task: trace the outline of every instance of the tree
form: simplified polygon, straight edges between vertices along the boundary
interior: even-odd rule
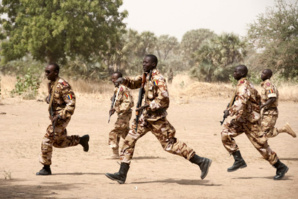
[[[216,36],[217,35],[208,29],[196,29],[198,30],[193,30],[186,32],[183,36],[182,40],[180,44],[180,49],[183,56],[184,61],[188,63],[186,64],[192,66],[194,65],[194,61],[192,57],[193,53],[199,49],[204,43],[205,42],[212,38]]]
[[[281,72],[284,77],[289,78],[297,77],[298,75],[298,5],[298,1],[296,0],[295,3],[291,3],[287,4],[286,2],[281,0],[277,0],[276,3],[275,8],[269,8],[265,14],[259,15],[257,21],[249,25],[248,37],[250,42],[257,51],[258,51],[256,64],[263,68],[271,68]]]
[[[228,79],[230,72],[230,67],[238,63],[243,61],[246,54],[246,41],[242,41],[237,35],[233,34],[228,34],[226,33],[213,38],[207,42],[196,51],[195,51],[192,58],[196,61],[196,65],[191,71],[192,74],[209,82],[213,80],[217,80],[224,81]]]
[[[161,35],[157,40],[156,49],[158,56],[159,57],[161,61],[166,61],[170,52],[177,50],[179,45],[178,41],[176,37],[171,37],[168,35]]]
[[[2,0],[2,4],[0,10],[0,14],[7,14],[8,18],[2,18],[1,23],[3,27],[2,35],[5,39],[1,46],[2,48],[1,54],[4,62],[20,58],[29,53],[37,60],[45,61],[45,59],[49,62],[67,61],[67,58],[73,59],[79,54],[82,58],[88,61],[92,56],[96,55],[100,56],[102,51],[113,50],[119,38],[118,32],[123,30],[125,26],[122,21],[127,15],[127,11],[119,12],[118,9],[122,4],[122,0],[107,0],[103,1],[99,0],[63,0],[45,0],[41,1],[19,0]]]

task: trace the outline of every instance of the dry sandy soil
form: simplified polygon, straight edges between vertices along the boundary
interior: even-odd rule
[[[290,168],[284,179],[280,181],[274,181],[275,170],[267,161],[263,160],[243,133],[236,139],[242,154],[247,163],[248,167],[229,174],[226,169],[233,164],[233,159],[224,148],[221,142],[220,133],[222,129],[219,122],[222,118],[222,112],[228,101],[228,96],[219,95],[210,97],[202,96],[185,97],[184,95],[173,97],[168,113],[168,119],[176,129],[176,137],[184,141],[195,150],[197,154],[213,160],[208,176],[204,180],[200,180],[200,171],[197,166],[180,157],[165,152],[156,139],[150,132],[137,142],[134,158],[131,164],[126,183],[122,185],[105,177],[104,173],[118,171],[119,165],[116,160],[106,159],[111,155],[111,151],[107,144],[108,135],[116,119],[115,114],[108,125],[108,113],[110,102],[107,95],[99,96],[95,94],[78,94],[76,111],[68,127],[68,134],[76,134],[80,135],[89,134],[91,138],[89,152],[85,153],[80,145],[75,147],[63,149],[54,149],[51,168],[53,175],[49,176],[36,176],[35,173],[41,169],[38,159],[41,141],[49,122],[46,103],[34,100],[22,100],[18,98],[6,98],[1,100],[0,111],[0,198],[172,198],[298,198],[298,139],[285,134],[279,135],[269,140],[271,148],[276,151],[281,160]],[[283,101],[279,104],[280,116],[276,125],[280,127],[286,122],[290,123],[295,131],[298,132],[298,103]]]

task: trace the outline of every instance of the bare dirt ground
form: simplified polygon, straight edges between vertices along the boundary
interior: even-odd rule
[[[200,170],[197,166],[182,158],[165,152],[156,139],[150,132],[138,141],[127,179],[126,184],[121,185],[105,177],[104,173],[118,171],[119,165],[116,160],[106,159],[111,155],[111,151],[107,144],[109,132],[112,128],[117,116],[112,116],[112,121],[108,124],[108,111],[110,106],[109,95],[78,94],[76,110],[68,127],[68,134],[90,135],[90,151],[86,154],[80,145],[75,147],[60,149],[54,148],[51,168],[53,175],[49,176],[38,176],[34,174],[42,168],[38,160],[41,141],[49,122],[46,103],[33,100],[22,100],[18,98],[6,98],[0,101],[0,198],[172,198],[288,198],[298,198],[298,138],[293,138],[285,133],[269,140],[271,148],[276,151],[282,162],[288,165],[290,169],[282,181],[274,181],[275,170],[267,161],[263,160],[244,134],[236,138],[239,147],[248,167],[229,174],[226,169],[233,164],[233,159],[224,148],[221,142],[220,134],[222,127],[219,122],[222,118],[222,112],[229,100],[228,96],[198,96],[187,98],[182,94],[174,97],[168,110],[168,119],[176,129],[177,138],[184,141],[200,155],[213,160],[208,176],[204,180],[200,180]],[[295,131],[298,132],[298,103],[285,101],[281,101],[279,107],[280,115],[276,126],[281,127],[285,122],[289,122]]]

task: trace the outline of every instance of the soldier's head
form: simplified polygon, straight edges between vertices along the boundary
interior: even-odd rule
[[[247,76],[248,70],[246,66],[244,65],[239,65],[237,66],[236,66],[234,71],[233,76],[236,80],[240,80],[242,78]]]
[[[45,67],[45,74],[48,80],[53,81],[55,81],[57,78],[59,74],[60,68],[61,67],[57,64],[55,63],[51,63]]]
[[[149,54],[145,56],[143,60],[143,68],[144,72],[151,72],[149,71],[155,69],[158,63],[158,60],[156,56],[151,54]]]
[[[264,69],[261,74],[261,79],[264,81],[271,78],[272,76],[272,71],[269,69]]]
[[[114,72],[111,76],[111,80],[115,86],[116,87],[120,86],[118,85],[120,84],[116,82],[117,79],[122,77],[122,73],[120,72]]]

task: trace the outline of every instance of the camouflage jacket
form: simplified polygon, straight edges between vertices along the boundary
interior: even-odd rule
[[[260,108],[259,106],[260,102],[260,98],[261,98],[257,91],[254,87],[246,78],[243,78],[238,81],[236,91],[234,104],[228,109],[229,111],[230,116],[235,116],[237,121],[242,122],[246,122],[248,121],[252,123],[257,122],[260,118]]]
[[[133,98],[130,93],[130,90],[126,87],[124,85],[120,85],[119,88],[115,87],[114,92],[114,93],[117,97],[116,96],[114,108],[115,108],[117,114],[120,115],[131,112],[131,109],[134,105]],[[118,92],[118,96],[117,94]]]
[[[57,82],[50,82],[50,93],[52,93],[54,85],[56,85],[53,97],[52,106],[54,114],[55,115],[59,114],[61,118],[61,119],[65,120],[70,119],[72,114],[74,113],[75,107],[75,95],[71,88],[71,87],[68,82],[63,79],[59,77],[58,76]]]
[[[167,112],[166,111],[169,106],[169,101],[170,103],[169,96],[166,81],[165,79],[156,68],[152,71],[152,75],[150,81],[149,80],[149,75],[147,75],[147,77],[146,82],[144,86],[145,90],[144,101],[145,101],[143,105],[148,104],[149,106],[148,108],[144,109],[143,114],[144,118],[148,121],[156,121],[167,116]],[[142,76],[138,76],[134,78],[124,78],[124,80],[123,84],[129,88],[134,89],[140,88],[142,83]]]
[[[262,89],[261,96],[261,100],[262,104],[266,103],[269,99],[275,97],[276,99],[276,101],[268,107],[265,107],[263,113],[264,114],[277,114],[277,110],[279,94],[277,89],[275,85],[268,79],[261,83]]]

